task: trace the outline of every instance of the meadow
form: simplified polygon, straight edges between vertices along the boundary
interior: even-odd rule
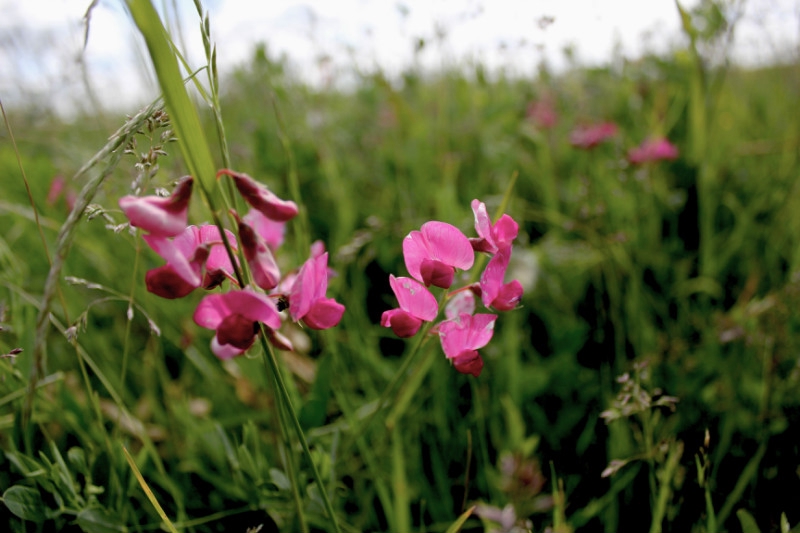
[[[132,19],[144,36],[164,97],[131,114],[86,114],[67,119],[28,108],[4,109],[0,165],[4,177],[0,208],[0,521],[8,531],[145,531],[514,532],[539,531],[789,532],[800,522],[800,359],[800,188],[800,71],[798,63],[743,69],[718,58],[726,29],[706,12],[683,12],[687,46],[666,54],[553,73],[544,68],[532,79],[465,64],[432,74],[412,67],[396,78],[379,70],[359,73],[354,87],[312,87],[264,46],[230,76],[218,77],[210,21],[200,13],[208,63],[184,68],[148,0],[130,0]],[[244,320],[249,304],[229,303],[232,337],[246,331],[235,356],[224,350],[223,325],[202,326],[198,310],[256,284],[262,263],[252,261],[239,219],[267,193],[245,194],[246,174],[297,209],[269,254],[284,277],[269,289],[247,289],[282,313]],[[450,224],[467,238],[502,239],[477,232],[473,200],[483,202],[493,223],[506,214],[518,225],[512,244],[477,250],[472,268],[455,268],[452,290],[408,271],[407,237],[432,221]],[[180,263],[204,280],[183,291],[165,251],[175,234],[158,234],[168,195],[193,176],[187,223],[229,229],[232,241],[197,246]],[[386,312],[404,306],[389,277],[419,277],[436,297],[434,317],[407,319],[421,329],[405,339],[383,323]],[[492,337],[448,354],[449,326],[496,315]],[[511,253],[499,276],[514,298],[487,302],[486,271]],[[214,250],[237,265],[217,287],[203,288]],[[298,309],[313,276],[319,313]],[[469,294],[474,307],[453,322],[450,312]],[[448,252],[434,250],[431,261],[439,268]]]

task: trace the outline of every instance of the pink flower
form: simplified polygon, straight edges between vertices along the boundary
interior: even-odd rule
[[[187,226],[188,206],[192,190],[193,180],[191,176],[186,176],[180,180],[172,194],[166,198],[154,196],[137,197],[128,195],[120,198],[118,204],[130,221],[131,226],[138,227],[154,236],[170,237],[180,234]]]
[[[507,214],[502,215],[495,224],[492,224],[487,212],[486,205],[475,198],[471,204],[472,209],[474,213],[475,224],[475,228],[480,238],[470,238],[469,241],[473,249],[477,252],[486,252],[491,254],[495,254],[501,249],[511,246],[512,241],[517,237],[519,228],[518,224]]]
[[[235,185],[242,196],[251,206],[259,211],[266,217],[272,220],[283,222],[292,218],[298,214],[298,209],[296,204],[291,201],[281,200],[264,185],[257,182],[247,174],[235,172],[229,169],[223,169],[217,172],[217,177],[223,175],[227,175],[233,178]]]
[[[249,289],[243,289],[221,294],[211,294],[204,297],[198,305],[193,316],[195,323],[202,327],[217,331],[211,344],[212,352],[222,359],[228,359],[243,353],[253,345],[259,332],[258,322],[263,323],[274,330],[280,327],[281,321],[275,303],[267,296]]]
[[[654,138],[645,140],[639,147],[631,149],[628,153],[628,159],[631,164],[642,164],[648,162],[662,160],[673,160],[677,158],[679,154],[678,149],[664,137]]]
[[[590,149],[595,147],[606,140],[615,136],[618,132],[618,128],[616,124],[612,122],[602,122],[602,123],[590,125],[579,125],[570,133],[570,142],[573,146],[584,149]]]
[[[304,263],[291,286],[289,297],[289,311],[293,320],[297,321],[301,320],[309,327],[313,329],[327,329],[338,324],[345,310],[344,306],[330,298],[325,298],[328,283],[327,252],[319,256],[311,258]]]
[[[521,299],[523,292],[522,284],[516,279],[506,284],[502,283],[511,257],[511,248],[507,247],[500,250],[488,263],[480,279],[480,293],[483,303],[487,308],[491,307],[500,311],[507,311],[515,308]]]
[[[265,216],[259,211],[255,209],[250,209],[246,215],[241,220],[254,229],[257,234],[262,237],[272,251],[277,250],[283,243],[285,231],[285,222],[281,222],[270,219]]]
[[[172,299],[185,296],[199,286],[210,289],[222,283],[225,278],[233,279],[233,267],[226,251],[217,226],[213,225],[190,226],[172,239],[151,234],[143,235],[144,239],[153,250],[166,260],[167,264],[147,272],[146,283],[148,291],[165,298]],[[231,246],[236,250],[235,235],[226,229],[226,235]],[[201,271],[205,266],[205,274]]]
[[[410,275],[427,286],[432,285],[443,288],[449,288],[452,284],[456,267],[465,271],[473,266],[474,259],[474,253],[469,240],[456,227],[443,222],[431,221],[422,225],[420,231],[413,231],[403,240],[403,250],[405,263]]]
[[[276,261],[267,243],[252,227],[240,220],[238,222],[238,231],[246,261],[249,265],[253,280],[257,286],[265,290],[270,290],[276,287],[280,280],[280,272]]]
[[[552,128],[557,124],[558,116],[555,110],[553,100],[549,97],[545,97],[540,100],[530,103],[527,108],[526,115],[528,119],[536,126],[541,129],[548,129]]]
[[[397,278],[390,274],[390,284],[397,299],[400,307],[386,311],[381,316],[381,326],[390,327],[397,336],[404,338],[414,336],[418,331],[424,320],[429,322],[435,319],[438,313],[438,304],[435,297],[431,294],[425,286],[413,279],[406,277]]]
[[[441,322],[438,327],[441,345],[446,356],[453,361],[456,370],[462,373],[479,376],[483,366],[483,362],[477,350],[483,347],[491,340],[494,330],[494,326],[497,316],[492,314],[478,314],[474,315],[460,314],[458,317]]]

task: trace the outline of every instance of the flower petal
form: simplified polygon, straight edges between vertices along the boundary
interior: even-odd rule
[[[390,285],[399,303],[401,309],[422,320],[427,321],[431,321],[435,319],[438,313],[438,304],[435,298],[425,286],[413,279],[406,277],[397,278],[390,274]]]
[[[242,196],[252,207],[258,210],[265,216],[270,219],[277,221],[286,221],[292,218],[298,214],[298,210],[297,205],[293,202],[280,199],[265,186],[244,173],[238,173],[228,169],[221,169],[216,176],[227,175],[233,178],[235,185]]]
[[[315,301],[307,314],[303,317],[303,321],[309,328],[318,330],[327,329],[336,326],[340,321],[346,308],[334,299],[330,298],[322,298]]]
[[[171,195],[166,198],[151,196],[138,197],[132,196],[125,196],[119,199],[118,204],[132,225],[152,234],[167,237],[175,236],[182,232],[187,226],[188,206],[191,195],[193,181],[190,175],[180,181]]]

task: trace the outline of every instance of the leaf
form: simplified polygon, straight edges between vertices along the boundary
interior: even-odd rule
[[[473,506],[466,511],[452,524],[448,528],[445,533],[458,533],[461,529],[466,521],[468,520],[475,510],[476,506]]]
[[[127,527],[119,523],[119,520],[112,516],[105,508],[86,508],[78,514],[76,519],[79,526],[87,533],[116,533],[128,531]]]
[[[41,522],[48,518],[49,512],[48,508],[44,505],[39,491],[31,487],[19,485],[15,485],[7,489],[3,494],[3,501],[6,506],[14,515],[23,519],[35,522]]]
[[[736,513],[741,525],[743,533],[760,533],[760,530],[754,518],[750,513],[743,509],[739,509]]]

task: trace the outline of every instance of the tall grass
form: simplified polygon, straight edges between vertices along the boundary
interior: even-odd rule
[[[687,49],[606,68],[580,68],[534,80],[485,75],[482,67],[425,74],[411,68],[397,81],[378,71],[363,74],[353,90],[310,88],[263,48],[229,77],[219,78],[209,20],[198,3],[207,65],[185,65],[146,1],[129,4],[148,42],[165,98],[132,117],[109,119],[107,144],[83,121],[25,126],[20,110],[8,110],[18,148],[0,144],[0,169],[7,177],[0,205],[0,460],[1,520],[12,531],[84,530],[280,531],[544,531],[788,531],[796,523],[798,379],[797,343],[800,254],[798,71],[796,64],[749,70],[709,66],[696,13],[684,13]],[[200,296],[165,301],[145,291],[142,273],[162,263],[129,229],[116,201],[135,185],[151,192],[190,172],[200,181],[206,202],[193,202],[189,219],[231,225],[226,211],[237,206],[234,192],[213,178],[223,166],[247,173],[300,205],[301,219],[289,223],[283,259],[288,266],[303,263],[311,241],[325,240],[335,272],[329,290],[348,309],[338,327],[321,332],[295,327],[288,331],[296,350],[272,353],[265,343],[230,361],[220,361],[208,349],[210,335],[190,320]],[[524,282],[522,306],[501,316],[479,378],[456,373],[433,338],[399,339],[380,325],[381,313],[395,305],[387,276],[405,274],[401,240],[427,220],[447,221],[473,236],[470,202],[476,197],[521,223],[509,275]],[[665,136],[679,148],[678,159],[633,165],[628,151],[650,136]],[[589,151],[568,143],[575,125],[607,120],[620,126],[616,136]],[[64,198],[47,200],[49,184],[59,173],[78,197],[71,212]],[[538,123],[528,111],[532,102],[547,100],[558,117],[555,124]]]

